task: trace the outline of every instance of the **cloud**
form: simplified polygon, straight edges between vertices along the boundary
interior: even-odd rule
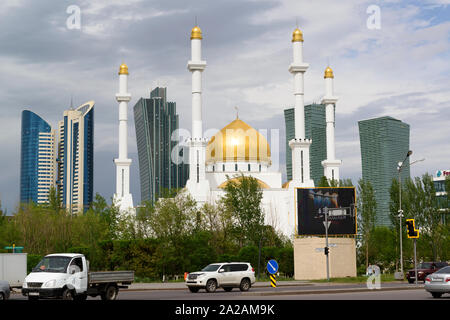
[[[148,96],[151,88],[162,82],[168,86],[168,99],[176,102],[182,128],[191,129],[191,76],[186,67],[190,54],[189,36],[196,16],[203,32],[203,56],[208,65],[203,74],[203,106],[204,128],[221,128],[234,119],[234,106],[239,106],[239,117],[256,128],[280,129],[280,164],[285,162],[285,150],[283,109],[293,105],[292,76],[287,70],[292,58],[291,36],[297,21],[304,34],[304,59],[311,65],[305,75],[305,99],[307,103],[320,100],[324,93],[323,72],[329,61],[335,73],[335,89],[339,99],[336,112],[336,153],[343,161],[341,177],[358,177],[361,172],[357,120],[389,114],[411,124],[411,145],[415,155],[424,154],[427,160],[412,167],[412,175],[441,168],[450,156],[445,139],[449,134],[444,116],[450,106],[449,81],[450,23],[445,17],[448,1],[349,1],[309,1],[287,0],[243,1],[147,1],[139,0],[59,1],[45,0],[37,1],[3,1],[0,10],[0,29],[9,31],[0,34],[0,41],[4,44],[0,49],[2,110],[0,148],[9,152],[1,154],[3,178],[0,182],[0,200],[10,211],[16,206],[18,197],[20,125],[20,112],[26,107],[37,113],[55,126],[73,96],[75,105],[95,99],[95,191],[109,199],[114,191],[114,167],[111,161],[117,155],[117,103],[114,96],[118,88],[117,72],[120,64],[126,61],[130,71],[129,89],[133,97],[129,105],[129,151],[133,160],[131,186],[136,204],[140,200],[138,168],[132,107],[140,97]],[[66,29],[67,7],[75,3],[81,8],[81,30]],[[369,30],[366,24],[368,16],[365,9],[372,4],[379,4],[381,11],[381,30]]]

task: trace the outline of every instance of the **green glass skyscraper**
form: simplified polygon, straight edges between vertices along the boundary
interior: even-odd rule
[[[176,113],[176,102],[167,102],[167,89],[158,87],[150,92],[150,98],[142,98],[134,105],[134,117],[138,152],[141,194],[141,201],[149,201],[153,202],[161,196],[165,189],[170,190],[176,188],[181,188],[185,186],[188,176],[188,168],[186,164],[178,164],[172,161],[172,152],[182,153],[183,149],[175,150],[179,142],[175,136],[179,125],[179,117]]]
[[[377,203],[376,224],[380,226],[390,226],[391,222],[389,218],[389,206],[390,196],[389,192],[393,179],[398,179],[398,163],[404,161],[406,155],[409,150],[409,140],[410,126],[401,121],[388,116],[366,120],[358,121],[359,129],[361,154],[362,168],[362,178],[372,184],[375,194],[375,198]],[[401,169],[401,176],[402,182],[410,176],[409,156]]]
[[[315,185],[318,185],[320,180],[324,174],[324,169],[321,162],[327,158],[326,147],[326,122],[325,105],[319,104],[311,104],[305,106],[305,134],[307,139],[312,139],[312,143],[310,149],[310,175]],[[284,109],[284,111],[286,134],[286,167],[287,179],[288,181],[292,180],[292,151],[288,144],[290,140],[294,138],[295,133],[294,120],[294,108]]]

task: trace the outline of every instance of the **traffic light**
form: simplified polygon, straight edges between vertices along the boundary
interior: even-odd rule
[[[419,238],[419,230],[417,229],[415,229],[415,223],[414,219],[408,219],[406,220],[407,234],[408,238]]]
[[[329,248],[328,247],[324,247],[324,251],[325,255],[328,255],[329,253]]]

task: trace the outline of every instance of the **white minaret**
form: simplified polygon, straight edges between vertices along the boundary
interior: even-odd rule
[[[326,93],[322,100],[322,104],[326,105],[326,136],[327,156],[326,160],[322,161],[322,165],[324,168],[324,175],[329,181],[334,180],[339,182],[339,168],[343,161],[335,159],[335,105],[338,99],[334,94],[334,89],[333,85],[334,77],[332,69],[328,66],[325,71],[324,77],[325,81],[325,91]]]
[[[306,139],[305,134],[304,90],[304,74],[310,65],[303,62],[303,36],[301,31],[297,28],[293,32],[292,44],[293,42],[293,62],[289,68],[289,72],[293,74],[294,80],[294,87],[295,107],[294,111],[295,125],[295,138],[289,141],[289,145],[292,150],[292,181],[289,185],[289,188],[304,187],[314,187],[314,182],[310,178],[310,146],[312,142],[311,139]]]
[[[116,94],[116,99],[119,104],[119,154],[118,158],[114,160],[116,167],[116,192],[114,195],[114,202],[119,208],[121,214],[134,213],[133,200],[130,191],[130,167],[132,160],[128,158],[127,149],[127,138],[128,134],[127,123],[127,113],[128,103],[131,99],[131,95],[128,92],[128,68],[126,64],[121,64],[119,72],[119,93]]]
[[[191,59],[188,63],[187,67],[192,74],[192,134],[189,142],[189,179],[187,182],[186,187],[197,202],[202,203],[208,200],[210,192],[209,182],[206,178],[205,173],[206,150],[207,140],[203,138],[202,115],[202,73],[206,67],[206,62],[201,59],[201,44],[202,36],[201,29],[196,25],[191,32]]]

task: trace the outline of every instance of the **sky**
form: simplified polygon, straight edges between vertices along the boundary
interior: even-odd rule
[[[203,121],[205,130],[212,132],[225,126],[236,117],[235,106],[239,109],[239,118],[257,129],[278,130],[279,144],[278,160],[285,180],[285,134],[283,110],[294,105],[293,80],[288,68],[292,60],[292,33],[298,24],[304,36],[304,59],[310,66],[305,75],[305,103],[318,102],[324,95],[323,72],[328,64],[333,68],[335,93],[339,98],[336,107],[336,157],[342,160],[340,178],[351,178],[355,184],[361,176],[361,158],[359,140],[358,121],[388,115],[411,125],[410,137],[411,161],[426,158],[411,167],[411,177],[427,173],[433,174],[440,169],[450,169],[450,90],[450,0],[390,1],[277,0],[167,1],[132,0],[3,0],[0,9],[0,88],[1,111],[0,124],[0,198],[3,209],[13,213],[19,201],[21,112],[26,109],[37,113],[55,128],[73,98],[74,107],[90,100],[95,100],[94,169],[94,191],[110,201],[115,189],[115,168],[113,160],[118,154],[118,103],[114,100],[118,89],[118,68],[124,61],[129,67],[129,91],[132,96],[129,106],[129,156],[133,161],[131,168],[131,190],[136,205],[140,202],[140,193],[136,141],[132,108],[140,97],[148,97],[151,90],[157,86],[167,86],[168,100],[176,102],[181,128],[191,130],[191,76],[186,64],[190,57],[190,32],[196,20],[203,33],[202,54],[208,65],[203,74]]]

